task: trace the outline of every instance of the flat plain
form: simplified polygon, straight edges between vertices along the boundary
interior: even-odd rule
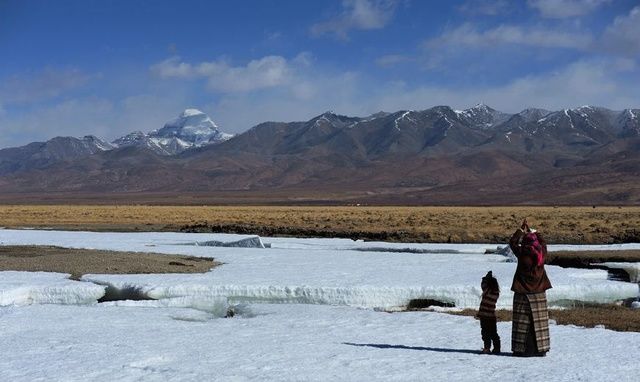
[[[27,227],[72,230],[107,231],[165,231],[237,233],[267,236],[330,237],[401,242],[505,243],[524,217],[544,235],[549,243],[586,244],[640,242],[640,207],[449,207],[337,206],[160,206],[138,205],[0,205],[0,225],[9,228],[23,228]]]

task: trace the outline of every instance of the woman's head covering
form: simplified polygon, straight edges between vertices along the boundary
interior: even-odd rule
[[[536,260],[537,266],[542,266],[544,263],[544,254],[542,246],[539,241],[537,233],[535,231],[527,233],[523,238],[522,241],[522,248],[532,255],[535,256]]]

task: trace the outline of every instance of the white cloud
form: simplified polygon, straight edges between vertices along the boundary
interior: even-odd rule
[[[209,88],[220,91],[237,92],[244,92],[259,89],[279,86],[288,82],[290,78],[289,67],[285,58],[278,56],[268,56],[257,60],[253,60],[248,63],[246,67],[220,67],[212,66],[210,71],[207,69],[208,83]]]
[[[99,99],[89,99],[85,100],[75,99],[69,99],[51,106],[33,109],[23,115],[6,115],[0,119],[0,126],[2,126],[2,134],[0,134],[0,147],[25,144],[29,142],[47,140],[55,136],[82,136],[91,134],[104,135],[110,128],[108,123],[114,112],[113,105],[110,101]]]
[[[509,47],[525,46],[539,48],[567,49],[573,50],[584,57],[620,56],[629,60],[637,60],[640,50],[640,6],[636,6],[627,14],[616,17],[600,36],[593,36],[590,31],[579,26],[559,28],[545,23],[534,25],[514,25],[504,24],[484,29],[473,23],[465,23],[453,28],[447,29],[438,36],[425,41],[422,45],[424,56],[420,60],[427,69],[436,69],[446,67],[451,60],[461,60],[470,53],[461,48],[471,49],[479,52],[504,46]],[[617,66],[633,67],[636,62],[626,61],[618,61]],[[544,55],[554,54],[546,50],[539,50]]]
[[[110,140],[134,130],[148,131],[159,128],[186,107],[195,107],[207,112],[224,132],[240,133],[258,123],[271,120],[280,121],[307,120],[327,110],[348,115],[365,116],[381,110],[423,109],[438,105],[449,105],[455,108],[464,108],[481,101],[503,111],[516,112],[526,107],[539,107],[554,109],[591,104],[617,109],[637,107],[640,102],[640,88],[629,85],[640,81],[634,60],[623,58],[579,61],[553,72],[517,78],[502,84],[481,86],[477,83],[462,85],[426,85],[418,80],[405,83],[400,81],[382,82],[357,72],[339,72],[317,66],[310,54],[301,54],[289,60],[280,57],[288,69],[288,79],[277,86],[262,87],[254,91],[225,91],[217,91],[204,103],[193,103],[193,99],[203,99],[202,95],[195,91],[191,81],[161,81],[154,84],[146,92],[120,99],[112,100],[90,98],[66,100],[52,106],[36,106],[23,114],[7,113],[0,115],[0,147],[22,144],[37,140],[45,140],[57,135],[81,136],[92,133]],[[184,64],[189,70],[169,71],[169,78],[191,78],[207,83],[212,72],[208,65],[185,63],[175,59],[172,65]],[[248,71],[250,64],[236,67]],[[225,71],[233,67],[227,64]]]
[[[209,89],[221,92],[247,92],[267,88],[280,86],[289,83],[292,69],[286,59],[280,56],[267,56],[260,59],[250,61],[246,66],[232,66],[224,60],[205,62],[194,65],[185,62],[181,62],[179,57],[173,57],[152,66],[151,71],[161,78],[206,78]],[[301,57],[295,62],[303,62],[305,58]]]
[[[151,71],[156,75],[162,78],[190,78],[195,77],[195,73],[194,69],[191,64],[180,62],[180,57],[175,56],[158,63],[151,66]]]
[[[55,136],[80,136],[92,134],[111,140],[135,130],[148,131],[162,127],[164,123],[175,117],[187,107],[195,107],[209,113],[224,132],[240,132],[269,117],[285,119],[310,115],[317,110],[329,109],[339,98],[336,94],[344,94],[346,85],[353,82],[351,74],[322,74],[314,68],[314,58],[309,52],[303,52],[289,60],[279,56],[269,56],[253,60],[244,65],[233,66],[226,60],[196,63],[183,62],[178,58],[172,58],[152,66],[151,70],[157,77],[150,82],[144,80],[131,88],[124,88],[128,94],[137,89],[141,92],[115,99],[97,98],[68,98],[62,101],[31,105],[28,111],[23,113],[11,109],[2,115],[0,108],[0,147],[20,145],[33,141],[47,140]],[[193,81],[202,81],[214,94],[206,98],[217,100],[207,106],[205,102],[192,102],[204,98],[194,87]],[[246,108],[227,109],[219,105],[244,105]],[[174,79],[179,81],[158,81],[157,78]],[[111,82],[123,81],[115,77]],[[277,106],[274,110],[269,110],[270,105]]]
[[[412,61],[414,59],[406,55],[391,54],[393,55],[387,55],[379,57],[375,61],[376,65],[383,67],[391,67],[400,64]]]
[[[443,46],[454,47],[457,45],[463,45],[475,47],[489,47],[507,44],[533,46],[537,47],[552,48],[586,49],[592,41],[590,34],[569,32],[541,27],[526,27],[511,25],[501,25],[491,29],[479,30],[472,24],[466,23],[456,28],[446,31],[441,35],[435,38],[429,40],[424,44],[428,48],[439,47]]]
[[[188,63],[172,58],[152,66],[151,71],[161,78],[190,80],[199,79],[207,83],[209,89],[214,95],[214,101],[204,107],[212,112],[211,116],[224,131],[237,133],[245,130],[258,123],[269,120],[284,120],[306,119],[330,109],[347,112],[362,111],[360,99],[366,99],[367,91],[360,91],[370,86],[356,72],[338,72],[317,67],[313,56],[308,52],[303,52],[290,59],[279,56],[269,56],[253,60],[242,66],[232,66],[226,61],[221,60],[199,63]]]
[[[632,72],[636,70],[637,69],[637,65],[635,61],[635,60],[628,58],[620,58],[613,60],[612,65],[613,69],[620,72]]]
[[[614,69],[618,61],[579,61],[555,71],[543,74],[520,77],[506,83],[494,86],[479,86],[473,83],[466,86],[449,86],[445,84],[429,86],[397,81],[380,83],[357,73],[343,73],[315,72],[304,79],[310,91],[306,98],[301,98],[282,88],[272,90],[263,94],[229,94],[208,106],[213,118],[230,131],[241,132],[258,123],[266,121],[283,121],[306,120],[327,110],[353,116],[365,116],[381,110],[392,111],[407,109],[421,110],[437,105],[449,105],[455,108],[466,108],[481,101],[506,112],[517,112],[527,107],[540,107],[555,110],[589,104],[602,106],[620,110],[629,107],[636,107],[640,101],[640,89],[627,84],[634,79],[639,80],[636,72],[618,72]],[[624,65],[620,69],[629,70]]]
[[[310,31],[313,36],[332,35],[339,39],[348,40],[348,33],[352,30],[367,30],[380,29],[387,25],[393,16],[397,4],[397,0],[343,0],[342,4],[343,10],[341,14],[329,20],[312,25]]]
[[[175,91],[167,94],[152,94],[146,93],[129,96],[116,102],[114,106],[116,112],[108,119],[110,128],[108,132],[105,136],[111,139],[118,137],[133,131],[138,130],[145,132],[160,128],[167,122],[172,119],[177,117],[184,109],[191,107],[200,108],[200,105],[190,103],[188,95],[183,92],[179,89],[175,89]]]
[[[539,11],[542,17],[549,18],[566,18],[583,16],[592,12],[602,5],[612,2],[609,0],[528,0],[528,5],[533,8]]]
[[[315,59],[312,53],[308,52],[302,52],[295,56],[292,61],[294,65],[298,65],[302,67],[310,67],[313,63]]]
[[[637,56],[640,52],[640,6],[637,6],[630,11],[628,15],[617,17],[610,26],[608,26],[603,35],[600,43],[600,47],[608,51],[629,56]]]
[[[352,72],[334,73],[315,70],[299,77],[296,84],[286,88],[273,88],[266,92],[254,93],[234,93],[225,95],[206,107],[212,111],[212,118],[227,131],[234,132],[242,132],[259,123],[267,121],[296,121],[307,120],[327,110],[354,115],[360,115],[366,112],[367,94],[369,83],[357,73]]]
[[[178,91],[159,94],[142,94],[130,96],[117,100],[111,100],[103,98],[72,98],[47,106],[34,106],[25,113],[10,113],[0,114],[0,148],[12,146],[23,145],[33,141],[45,141],[56,136],[69,136],[80,137],[86,135],[95,135],[108,140],[112,140],[135,130],[148,131],[162,127],[164,123],[175,117],[185,108],[189,106],[199,107],[199,105],[190,105],[184,94]]]
[[[556,110],[563,108],[575,107],[585,104],[598,105],[615,109],[620,109],[637,106],[640,101],[640,88],[629,86],[626,80],[616,78],[618,73],[611,70],[612,64],[607,61],[578,61],[557,71],[534,76],[527,76],[515,79],[503,85],[491,87],[470,87],[420,86],[411,89],[404,84],[397,84],[392,88],[387,88],[385,93],[377,97],[371,96],[379,102],[371,110],[381,109],[394,110],[412,108],[421,109],[434,105],[448,105],[458,108],[464,108],[482,102],[500,110],[508,112],[517,112],[527,107],[538,107]]]
[[[490,16],[494,16],[506,13],[510,10],[511,4],[506,0],[468,0],[457,8],[459,11],[470,14],[477,14]]]
[[[58,69],[50,68],[46,68],[37,72],[30,72],[18,74],[4,79],[0,84],[0,102],[9,103],[27,103],[54,98],[68,91],[81,87],[87,83],[94,75],[87,74],[77,69],[71,68]]]

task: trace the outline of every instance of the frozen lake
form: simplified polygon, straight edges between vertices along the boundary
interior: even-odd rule
[[[640,368],[636,361],[640,334],[551,325],[552,349],[547,358],[531,360],[475,354],[481,346],[479,323],[473,319],[430,312],[384,313],[404,306],[413,298],[428,298],[476,309],[480,296],[479,280],[490,269],[503,287],[498,307],[510,308],[512,294],[508,291],[515,266],[500,255],[484,255],[485,249],[495,249],[496,244],[408,244],[357,242],[346,239],[261,238],[270,248],[196,246],[192,244],[210,241],[229,243],[248,238],[240,235],[164,233],[101,233],[21,230],[0,230],[0,243],[7,245],[23,244],[180,254],[213,257],[224,264],[205,274],[134,275],[85,275],[84,282],[68,280],[63,273],[0,272],[0,320],[3,324],[3,345],[0,349],[0,380],[122,380],[126,381],[153,380],[433,380],[520,380],[532,375],[549,380],[628,380],[637,378]],[[577,302],[607,302],[638,296],[638,285],[608,280],[605,270],[564,269],[548,265],[547,271],[554,287],[548,293],[550,305],[564,306]],[[134,289],[153,300],[97,303],[107,286],[113,289]],[[498,323],[504,351],[510,350],[510,323]],[[585,249],[585,246],[550,246],[550,250]],[[230,305],[236,308],[236,317],[222,318]],[[640,248],[637,244],[610,246],[606,249]]]
[[[231,303],[295,303],[341,305],[378,309],[395,309],[405,307],[411,299],[431,299],[461,307],[477,308],[480,296],[479,279],[491,269],[503,288],[498,307],[511,307],[512,294],[509,289],[515,266],[500,255],[485,255],[485,250],[497,246],[478,244],[422,244],[362,242],[343,239],[261,238],[269,248],[223,247],[197,246],[192,244],[213,241],[230,243],[248,238],[243,235],[167,233],[102,233],[24,230],[0,230],[0,242],[7,244],[57,245],[62,247],[166,253],[213,257],[225,264],[205,274],[119,275],[84,275],[83,280],[117,289],[135,289],[145,296],[155,299],[189,298],[207,300],[227,297]],[[547,293],[550,305],[564,306],[579,302],[593,302],[604,303],[638,296],[638,285],[608,280],[605,270],[570,269],[548,266],[547,271],[554,287]],[[11,303],[9,284],[27,290],[31,282],[33,291],[47,286],[47,282],[39,279],[50,275],[15,276],[5,276],[2,298],[4,304]],[[35,299],[42,304],[48,294],[57,302],[66,298],[54,295],[69,293],[75,284],[93,298],[95,292],[82,283],[69,281],[66,286],[32,297],[25,296],[24,301]],[[562,245],[551,246],[550,250],[587,247]],[[636,244],[608,246],[614,249],[637,248]],[[69,301],[73,303],[81,299],[77,292]],[[18,292],[11,292],[11,296],[20,297]],[[15,281],[16,276],[25,281]]]

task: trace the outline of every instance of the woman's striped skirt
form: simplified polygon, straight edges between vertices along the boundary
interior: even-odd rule
[[[514,293],[513,308],[512,331],[512,351],[515,353],[520,353],[528,355],[547,352],[550,348],[550,340],[548,320],[549,320],[546,296],[546,292],[530,294]]]

